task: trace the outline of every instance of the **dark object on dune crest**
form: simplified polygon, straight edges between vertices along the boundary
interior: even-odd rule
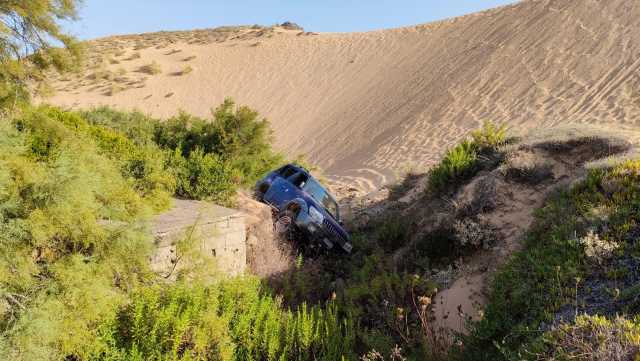
[[[293,22],[287,21],[283,23],[279,26],[287,30],[298,30],[303,31],[304,29],[304,28]]]

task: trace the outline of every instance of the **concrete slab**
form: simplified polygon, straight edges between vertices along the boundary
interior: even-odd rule
[[[213,261],[218,271],[228,275],[236,275],[244,273],[246,266],[246,239],[245,214],[239,211],[223,207],[207,202],[175,199],[171,209],[155,217],[152,221],[152,230],[156,246],[156,250],[150,260],[152,268],[162,276],[170,279],[176,277],[180,270],[189,267],[183,256],[179,254],[178,243],[182,240],[190,238],[193,247],[197,248],[204,258]]]

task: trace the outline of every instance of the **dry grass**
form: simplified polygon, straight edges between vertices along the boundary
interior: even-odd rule
[[[507,180],[534,185],[539,184],[554,177],[552,166],[542,155],[536,153],[534,150],[524,147],[524,149],[508,153],[505,162],[502,168]]]
[[[138,52],[134,52],[127,58],[124,60],[130,60],[128,61],[139,59],[141,58],[141,54]]]
[[[538,356],[537,360],[568,360],[611,361],[626,361],[637,360],[640,353],[640,327],[631,321],[619,317],[613,320],[598,316],[580,316],[574,325],[563,325],[553,332],[548,342],[550,347],[548,352]]]
[[[110,96],[112,96],[125,90],[126,88],[123,87],[119,85],[114,85],[116,84],[112,85],[111,85],[105,93],[105,95]]]
[[[162,73],[162,71],[161,67],[157,62],[153,61],[154,62],[141,66],[138,70],[139,72],[151,75],[156,75]]]
[[[192,72],[193,72],[193,68],[191,66],[187,65],[180,70],[176,72],[175,72],[171,75],[177,76],[181,76],[186,75]]]
[[[87,78],[95,82],[102,80],[109,80],[107,81],[113,80],[114,76],[114,75],[111,71],[107,70],[99,70],[88,75]]]
[[[136,50],[141,50],[146,49],[150,47],[150,45],[143,43],[137,43],[134,47],[133,49]]]

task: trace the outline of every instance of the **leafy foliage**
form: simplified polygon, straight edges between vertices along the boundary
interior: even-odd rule
[[[224,204],[231,204],[234,193],[238,186],[251,186],[262,176],[284,162],[283,157],[272,150],[269,123],[265,120],[257,121],[258,113],[246,107],[236,108],[234,102],[228,99],[213,112],[213,119],[209,120],[193,116],[183,112],[163,122],[138,112],[119,112],[105,107],[82,113],[83,117],[93,124],[123,133],[135,144],[148,147],[159,147],[166,152],[165,156],[166,168],[170,170],[176,179],[176,195],[187,198],[212,200]]]
[[[213,119],[209,120],[194,117],[184,113],[168,120],[156,129],[154,140],[161,146],[168,149],[179,149],[184,157],[189,157],[191,153],[199,149],[205,154],[214,154],[238,171],[237,182],[243,185],[253,185],[257,179],[283,162],[282,157],[271,150],[271,135],[268,122],[264,120],[258,120],[258,113],[246,107],[235,108],[235,103],[228,98],[213,113]]]
[[[486,121],[488,122],[484,122],[482,127],[472,132],[471,135],[474,144],[480,148],[489,148],[495,149],[505,144],[507,140],[507,129],[506,124],[498,125],[490,121]]]
[[[32,130],[32,149],[35,154],[41,156],[48,156],[56,152],[59,144],[67,137],[80,137],[89,138],[96,143],[99,153],[107,157],[117,164],[124,178],[131,182],[135,190],[144,198],[154,202],[154,209],[163,209],[169,205],[169,199],[175,188],[175,181],[171,173],[165,169],[165,157],[162,151],[153,143],[136,144],[119,132],[89,123],[78,114],[51,107],[44,106],[28,109],[17,119],[18,127]]]
[[[467,179],[474,175],[477,169],[477,154],[478,148],[476,144],[470,141],[464,141],[448,151],[447,151],[441,162],[436,167],[432,169],[429,175],[429,187],[433,190],[439,190],[452,183]]]
[[[0,309],[0,354],[10,360],[194,360],[354,360],[354,326],[349,316],[334,304],[309,307],[304,303],[291,310],[281,306],[281,301],[264,291],[258,279],[242,278],[205,284],[207,274],[198,269],[169,287],[158,280],[148,267],[148,257],[152,244],[144,220],[154,211],[167,206],[171,193],[208,197],[223,202],[233,195],[236,185],[231,175],[241,173],[232,167],[233,161],[214,152],[206,153],[197,145],[184,157],[180,148],[163,150],[155,142],[158,127],[151,125],[148,118],[136,113],[124,114],[103,109],[93,113],[78,113],[43,106],[26,109],[13,120],[0,122]],[[229,151],[238,140],[229,136],[225,142]]]
[[[116,358],[154,360],[326,360],[355,359],[353,353],[353,326],[348,319],[339,318],[337,307],[331,303],[326,308],[301,306],[294,312],[283,310],[278,300],[260,293],[259,281],[252,279],[236,279],[211,286],[178,284],[170,287],[146,287],[134,294],[131,303],[120,309],[117,317],[103,329],[103,335],[110,345],[110,351],[97,359],[109,359]]]
[[[150,205],[122,175],[119,164],[102,154],[92,138],[42,114],[38,117],[30,115],[14,123],[4,120],[0,124],[0,302],[0,327],[3,337],[0,347],[3,355],[12,360],[61,359],[68,355],[82,356],[89,350],[100,347],[96,340],[96,326],[115,312],[115,307],[124,301],[124,291],[136,286],[147,273],[146,258],[150,244],[147,235],[138,222],[150,211]]]
[[[32,80],[44,81],[44,72],[52,68],[59,71],[71,70],[78,62],[81,54],[81,48],[74,38],[64,32],[58,22],[62,20],[70,20],[75,19],[79,0],[32,0],[28,1],[5,1],[0,4],[0,63],[0,110],[12,110],[17,103],[28,103],[29,94],[26,83]],[[52,46],[53,41],[63,45],[62,47]]]
[[[233,181],[233,170],[229,163],[224,162],[218,155],[210,153],[205,155],[199,148],[191,153],[187,159],[178,153],[174,153],[168,163],[169,168],[173,170],[177,180],[177,185],[176,194],[181,197],[195,199],[207,199],[223,205],[230,205],[230,201],[235,196],[236,190],[236,185]]]

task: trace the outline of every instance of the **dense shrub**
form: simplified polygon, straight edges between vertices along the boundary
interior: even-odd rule
[[[163,156],[166,162],[164,167],[176,177],[176,194],[181,197],[210,200],[231,205],[234,192],[238,186],[251,186],[262,176],[282,163],[284,158],[272,150],[269,123],[265,120],[258,120],[258,113],[246,107],[236,108],[234,102],[228,99],[213,112],[213,119],[206,119],[193,116],[183,112],[163,122],[138,112],[122,112],[103,107],[82,113],[82,117],[91,123],[102,128],[111,129],[123,134],[139,147],[155,148],[159,147],[167,153],[163,155],[159,150],[154,151],[159,157]]]
[[[158,204],[159,192],[168,197],[174,173],[178,171],[178,191],[194,197],[217,195],[223,202],[235,189],[233,174],[238,171],[214,152],[206,154],[199,148],[193,149],[185,159],[179,150],[168,155],[150,140],[153,133],[141,117],[138,124],[125,118],[112,117],[104,109],[89,122],[80,114],[47,107],[26,109],[16,121],[0,121],[0,334],[0,359],[25,360],[354,360],[354,323],[334,304],[309,307],[303,304],[290,310],[282,306],[280,300],[264,291],[257,279],[241,278],[205,285],[202,280],[210,280],[211,273],[198,269],[169,286],[161,281],[148,268],[148,258],[153,243],[144,222]]]
[[[354,253],[343,257],[333,254],[329,257],[300,262],[296,268],[269,283],[274,292],[283,297],[283,302],[287,305],[297,306],[305,302],[321,303],[328,298],[333,298],[338,306],[353,318],[355,325],[355,351],[362,356],[373,349],[385,356],[391,355],[399,344],[403,350],[402,354],[410,359],[421,360],[437,360],[430,332],[428,310],[422,306],[435,294],[437,285],[429,280],[399,266],[395,257],[382,247],[388,245],[385,239],[378,244],[377,239],[369,238],[371,234],[353,233]],[[394,237],[402,235],[396,226],[398,221],[391,221],[386,227],[384,223],[380,227],[389,228],[378,234]],[[376,233],[377,226],[371,232]]]
[[[85,119],[91,124],[116,131],[123,134],[132,141],[137,144],[145,144],[154,143],[154,137],[157,127],[161,120],[150,117],[138,111],[129,111],[131,112],[118,111],[108,107],[103,106],[87,111],[80,112],[81,117]]]
[[[182,113],[175,117],[169,119],[156,128],[155,141],[162,147],[169,149],[179,149],[184,157],[188,157],[194,150],[199,149],[205,154],[214,154],[237,170],[237,182],[243,185],[253,185],[257,179],[283,162],[282,157],[274,152],[271,147],[271,135],[268,122],[264,120],[258,120],[258,113],[246,107],[235,108],[235,103],[227,98],[224,103],[213,112],[213,119],[207,120]]]
[[[231,205],[230,200],[234,197],[236,190],[236,183],[234,183],[234,170],[229,164],[225,162],[216,154],[204,154],[201,149],[196,149],[186,158],[177,152],[172,155],[168,162],[169,168],[173,171],[176,176],[177,182],[176,194],[181,197],[191,199],[204,199],[213,201],[223,205]]]
[[[102,330],[103,337],[108,341],[110,349],[98,359],[169,360],[355,360],[353,353],[353,325],[346,319],[339,317],[337,307],[331,303],[326,308],[301,306],[294,312],[283,310],[278,300],[262,294],[257,280],[241,278],[206,287],[198,284],[142,288],[133,295],[131,303],[120,309],[116,318],[112,319]]]
[[[149,211],[148,203],[122,175],[119,164],[103,154],[90,136],[63,125],[45,114],[31,115],[14,124],[5,120],[0,121],[0,307],[0,355],[12,360],[34,360],[63,359],[69,354],[81,358],[92,349],[100,347],[97,337],[97,325],[115,313],[115,308],[125,300],[125,290],[136,286],[148,272],[146,264],[151,241],[137,222]]]
[[[35,154],[41,156],[54,156],[58,145],[69,137],[79,137],[88,138],[97,145],[99,152],[118,164],[122,174],[126,179],[132,182],[133,186],[140,195],[154,204],[154,208],[159,209],[166,208],[175,189],[175,180],[170,172],[165,169],[165,155],[155,144],[147,142],[137,144],[121,133],[101,126],[92,124],[85,120],[81,115],[51,107],[39,107],[27,110],[17,121],[19,127],[32,132],[31,138],[33,142],[32,147]]]
[[[377,224],[374,227],[373,237],[382,248],[389,252],[394,251],[406,245],[409,239],[409,235],[410,229],[408,220],[399,216],[392,216],[381,221]]]

